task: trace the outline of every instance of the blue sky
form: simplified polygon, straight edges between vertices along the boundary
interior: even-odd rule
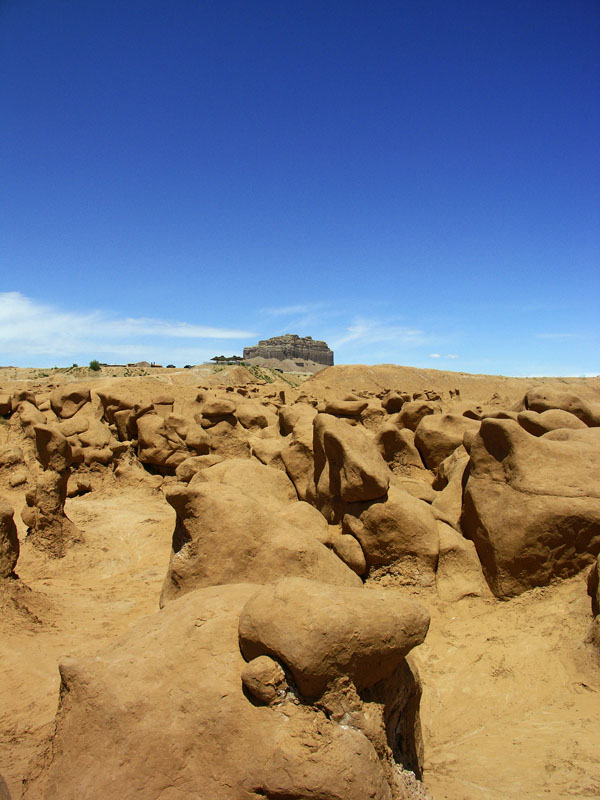
[[[54,366],[99,359],[114,362],[149,360],[180,365],[236,352],[260,339],[289,332],[325,339],[335,351],[336,363],[395,363],[471,372],[580,375],[600,373],[600,4],[595,0],[303,0],[0,0],[0,159],[0,364]]]

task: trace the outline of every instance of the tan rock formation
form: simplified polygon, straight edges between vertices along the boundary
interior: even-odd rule
[[[301,575],[337,585],[360,585],[360,578],[310,532],[294,526],[278,514],[279,509],[284,510],[288,503],[277,503],[274,495],[267,504],[262,498],[242,493],[242,503],[239,488],[212,480],[198,481],[213,470],[228,466],[228,461],[196,474],[190,486],[177,485],[167,490],[166,497],[178,515],[173,538],[173,548],[161,598],[162,605],[181,594],[197,588],[240,581],[263,583],[288,575]],[[281,471],[258,465],[273,475],[274,483],[286,477]]]
[[[70,445],[57,426],[36,425],[34,429],[36,440],[37,458],[43,468],[36,478],[35,487],[26,493],[26,504],[20,515],[28,528],[28,537],[35,546],[55,557],[63,557],[71,544],[82,541],[81,533],[65,513],[64,507],[67,495],[67,487],[72,461],[72,454]]]
[[[333,353],[324,341],[314,340],[309,336],[301,337],[295,334],[287,334],[266,340],[260,340],[256,346],[245,347],[243,351],[243,358],[247,360],[257,357],[268,359],[276,359],[282,361],[288,359],[305,359],[329,366],[333,365]]]
[[[600,488],[596,477],[600,474],[600,447],[589,437],[589,441],[558,441],[547,439],[551,434],[538,438],[531,436],[512,420],[489,420],[482,421],[480,432],[473,439],[470,448],[469,477],[466,486],[461,524],[467,536],[474,541],[488,581],[495,594],[503,597],[518,594],[529,588],[547,584],[552,578],[570,575],[584,568],[600,550]],[[586,431],[566,430],[571,435],[587,434]]]
[[[321,611],[312,606],[308,588],[297,597],[332,644],[325,671],[344,676],[316,706],[301,700],[290,690],[269,706],[262,704],[268,697],[252,701],[244,694],[243,685],[272,687],[277,695],[281,673],[274,662],[268,671],[244,662],[238,646],[240,615],[257,620],[260,604],[251,605],[257,586],[231,584],[190,593],[158,613],[143,619],[131,631],[91,659],[64,661],[61,666],[61,698],[56,731],[43,770],[28,777],[25,800],[64,800],[78,796],[91,800],[166,796],[174,786],[185,786],[185,794],[217,800],[251,800],[255,798],[329,798],[364,800],[366,786],[372,800],[398,800],[408,797],[393,757],[418,771],[418,682],[401,655],[423,638],[428,621],[425,611],[406,601],[394,601],[358,588],[374,618],[357,602],[352,603],[358,617],[352,619],[334,595]],[[368,703],[358,695],[344,669],[370,684],[368,659],[376,672],[388,678],[372,687]],[[291,613],[289,630],[301,632],[301,617],[279,592],[274,612],[284,627],[288,622],[279,612]],[[302,648],[316,644],[308,637],[294,642],[294,662],[306,656]],[[356,630],[370,654],[362,656],[349,638]],[[341,627],[331,625],[327,610],[340,616]],[[392,638],[386,645],[382,638],[387,630]]]
[[[373,439],[361,428],[351,426],[344,421],[327,414],[318,414],[314,420],[314,465],[315,499],[316,505],[330,522],[340,521],[345,504],[378,499],[386,495],[390,480],[390,470],[381,456]]]
[[[6,578],[13,574],[19,556],[20,546],[16,527],[13,516],[14,513],[12,508],[4,498],[0,497],[0,578]]]
[[[390,677],[411,649],[424,641],[429,625],[429,615],[423,607],[413,601],[405,600],[383,590],[345,587],[334,587],[301,578],[283,578],[273,585],[265,586],[247,602],[240,616],[239,631],[241,652],[248,661],[264,654],[277,658],[291,673],[301,693],[308,698],[318,698],[337,677],[348,676],[358,691]]]

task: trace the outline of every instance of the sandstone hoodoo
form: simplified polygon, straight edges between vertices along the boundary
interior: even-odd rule
[[[312,361],[327,366],[333,366],[333,352],[323,340],[313,340],[311,336],[301,337],[295,334],[284,334],[286,335],[271,338],[266,340],[260,340],[256,346],[244,348],[243,355],[245,361],[257,357],[282,360],[291,359],[299,359]]]

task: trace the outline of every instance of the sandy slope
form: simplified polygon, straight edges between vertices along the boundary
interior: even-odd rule
[[[433,616],[429,635],[417,655],[425,688],[421,715],[425,732],[426,782],[436,800],[516,800],[526,798],[600,797],[600,663],[584,640],[590,623],[590,609],[584,576],[580,575],[550,587],[533,590],[507,602],[466,599],[454,605],[428,604]]]

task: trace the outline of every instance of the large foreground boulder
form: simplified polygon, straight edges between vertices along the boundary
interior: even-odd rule
[[[422,606],[386,590],[330,586],[300,578],[285,578],[273,585],[267,585],[247,603],[241,615],[239,627],[241,651],[248,660],[264,655],[274,656],[289,668],[300,691],[307,697],[319,697],[334,679],[347,674],[357,689],[363,689],[391,676],[411,649],[424,641],[429,625],[429,615]]]
[[[466,485],[461,523],[465,534],[474,541],[488,581],[495,594],[501,597],[516,595],[532,587],[548,584],[553,578],[570,576],[591,563],[600,550],[600,444],[593,431],[556,431],[539,438],[530,435],[514,421],[486,419],[482,422],[480,432],[468,443],[470,452],[469,476]]]
[[[387,679],[369,688],[366,703],[345,674],[315,706],[298,697],[290,672],[266,657],[258,664],[244,662],[238,643],[240,616],[258,588],[248,584],[215,587],[190,593],[158,613],[144,618],[131,630],[94,657],[61,663],[61,691],[55,731],[46,753],[26,781],[25,800],[108,800],[159,800],[169,798],[204,798],[212,800],[366,800],[401,800],[415,795],[403,786],[398,761],[418,772],[418,682],[404,659]],[[352,631],[345,625],[338,631],[326,607],[309,611],[325,635],[337,642],[333,650],[340,653],[340,641]],[[365,622],[369,642],[377,639],[376,623],[362,618],[351,630],[361,631]],[[382,599],[377,623],[382,625],[381,637],[389,627],[383,611],[395,602]],[[290,636],[303,622],[291,607]],[[272,610],[280,626],[287,624],[279,605]],[[407,636],[414,626],[400,614],[397,619],[400,628],[408,623]],[[409,611],[423,616],[419,637],[425,634],[426,613]],[[384,653],[386,646],[383,639],[378,648]]]

